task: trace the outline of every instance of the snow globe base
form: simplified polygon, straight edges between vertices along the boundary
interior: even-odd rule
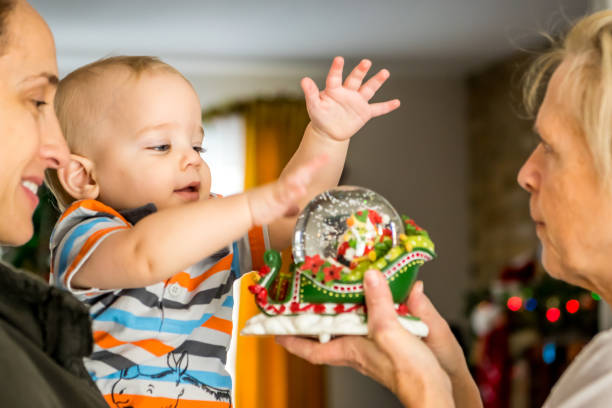
[[[328,342],[332,337],[348,335],[368,335],[368,330],[366,318],[363,314],[349,312],[335,315],[318,315],[314,313],[308,313],[297,315],[286,315],[270,316],[260,313],[248,320],[240,334],[244,335],[289,335],[315,337],[322,343]],[[409,315],[403,316],[398,315],[398,321],[406,330],[419,337],[427,337],[429,329],[427,325],[418,318]]]

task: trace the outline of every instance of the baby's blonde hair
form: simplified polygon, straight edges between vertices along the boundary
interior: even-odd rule
[[[563,38],[549,51],[539,57],[527,72],[524,88],[524,101],[527,108],[532,114],[536,113],[544,90],[554,70],[562,64],[567,67],[566,74],[561,85],[563,94],[574,120],[580,127],[592,155],[601,180],[609,189],[612,185],[610,178],[612,174],[612,11],[601,11],[580,19]]]
[[[83,155],[85,147],[91,140],[92,131],[87,126],[93,126],[102,118],[98,117],[102,109],[96,104],[98,100],[95,93],[95,86],[99,84],[99,80],[112,69],[119,68],[127,69],[131,78],[137,79],[145,72],[163,72],[179,75],[188,82],[176,69],[155,57],[147,56],[114,56],[98,60],[79,68],[72,72],[59,82],[54,102],[56,113],[63,133],[71,153]],[[47,169],[45,179],[46,183],[54,195],[61,210],[65,210],[75,199],[62,187],[55,169]]]

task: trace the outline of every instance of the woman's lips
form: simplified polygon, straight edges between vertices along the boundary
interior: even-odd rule
[[[39,184],[33,181],[29,180],[23,180],[21,183],[21,187],[24,193],[28,198],[32,204],[32,208],[36,208],[39,202],[39,199],[37,195],[37,192]]]

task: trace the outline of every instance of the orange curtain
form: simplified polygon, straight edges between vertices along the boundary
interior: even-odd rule
[[[239,336],[237,340],[236,373],[236,408],[280,408],[321,407],[325,406],[323,390],[323,373],[321,367],[311,365],[290,355],[274,342],[272,337],[253,337]],[[288,99],[259,100],[241,105],[239,109],[244,114],[246,129],[246,162],[245,189],[275,180],[297,148],[309,119],[304,102]],[[247,287],[253,283],[251,276],[245,276],[241,282],[238,330],[243,329],[246,320],[259,312]],[[289,248],[283,254],[283,264],[286,268],[291,260]]]

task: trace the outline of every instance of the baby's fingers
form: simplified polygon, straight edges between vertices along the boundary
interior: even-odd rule
[[[344,83],[344,87],[354,91],[358,90],[361,85],[364,78],[371,66],[371,61],[367,60],[368,59],[363,59],[353,70],[346,79]]]
[[[335,57],[330,68],[326,81],[326,88],[336,88],[342,86],[342,75],[344,62],[343,58],[338,56],[339,57]]]
[[[379,116],[384,115],[396,109],[400,106],[400,102],[397,98],[389,101],[371,104],[369,105],[370,109],[371,117],[375,117]]]
[[[389,70],[383,69],[371,78],[360,88],[359,92],[365,100],[369,101],[375,94],[389,77],[390,75]]]

